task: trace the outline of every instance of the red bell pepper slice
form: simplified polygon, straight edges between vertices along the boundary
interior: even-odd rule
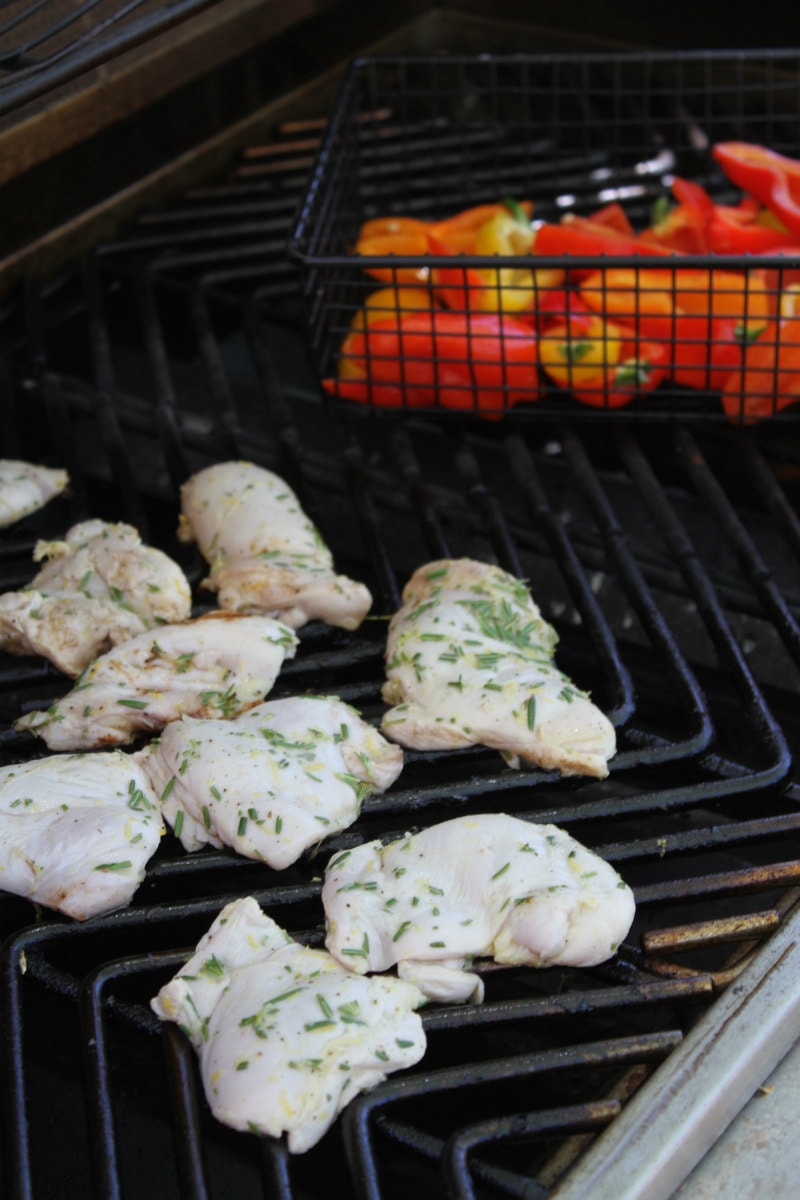
[[[556,325],[575,317],[591,315],[592,310],[585,302],[578,291],[562,288],[553,288],[544,292],[539,296],[535,313],[537,330],[541,333]]]
[[[722,391],[732,373],[741,369],[748,347],[759,338],[766,335],[774,322],[767,320],[743,322],[730,317],[716,318],[681,314],[676,316],[674,334],[670,350],[671,374],[675,382],[691,388],[703,390]]]
[[[777,216],[787,230],[800,238],[800,161],[785,156],[761,146],[742,142],[717,143],[713,148],[713,154],[727,176],[743,190],[756,198]]]
[[[708,225],[707,233],[709,251],[722,254],[766,254],[776,251],[793,248],[800,250],[800,238],[795,234],[759,224],[754,217],[725,206],[716,206]]]
[[[621,205],[616,201],[608,204],[591,214],[587,219],[593,224],[604,226],[621,235],[631,237],[636,237],[635,231],[627,215]]]
[[[704,254],[708,252],[707,226],[714,208],[714,202],[702,186],[677,177],[672,184],[673,193],[678,201],[678,205],[668,210],[661,219],[655,221],[640,236],[642,241],[684,254]]]
[[[530,327],[512,317],[491,313],[464,313],[434,310],[401,313],[400,317],[370,324],[362,331],[349,335],[343,348],[348,365],[348,378],[323,380],[323,387],[332,395],[379,407],[428,407],[435,405],[475,412],[484,417],[499,417],[517,402],[538,400],[542,392],[535,335]],[[360,369],[361,379],[353,374]]]
[[[635,236],[627,236],[605,225],[595,223],[591,219],[572,215],[558,224],[545,223],[537,229],[533,250],[539,256],[561,256],[567,254],[575,256],[603,255],[645,255],[649,256],[668,255],[672,252],[659,246],[646,244]]]

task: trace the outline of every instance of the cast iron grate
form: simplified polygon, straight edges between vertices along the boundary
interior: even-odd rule
[[[545,1196],[588,1143],[677,1044],[793,906],[800,881],[800,810],[790,748],[798,734],[800,531],[796,514],[800,444],[784,431],[649,429],[549,421],[531,425],[354,422],[324,407],[305,354],[295,278],[282,247],[305,176],[294,143],[300,132],[252,151],[231,177],[188,194],[172,208],[152,213],[58,280],[29,280],[23,295],[5,305],[0,323],[4,452],[68,466],[74,479],[70,494],[2,537],[0,586],[17,587],[30,577],[33,542],[91,514],[132,522],[200,579],[201,566],[175,538],[178,487],[190,472],[217,458],[249,457],[283,474],[300,494],[344,570],[366,580],[376,596],[376,617],[355,634],[309,627],[274,694],[334,689],[374,720],[379,715],[385,623],[411,570],[429,557],[470,554],[523,575],[561,635],[559,662],[613,715],[621,746],[607,782],[577,782],[532,769],[511,772],[493,752],[409,753],[404,775],[390,792],[367,803],[358,824],[282,875],[219,850],[189,856],[167,835],[131,908],[78,925],[1,896],[3,1164],[8,1195],[36,1200],[54,1192],[100,1196],[275,1197],[310,1200],[338,1189],[356,1195]],[[555,821],[614,862],[637,891],[638,921],[615,960],[594,971],[486,969],[487,1004],[426,1012],[429,1050],[421,1065],[355,1102],[316,1149],[295,1160],[282,1147],[226,1130],[210,1119],[183,1035],[160,1028],[147,1003],[228,899],[248,892],[303,942],[321,944],[320,871],[329,854],[370,837],[388,837],[462,812],[508,811],[533,821]],[[67,686],[47,664],[7,657],[0,668],[3,759],[14,762],[41,751],[9,724],[23,710],[52,702]]]
[[[155,3],[151,0],[38,0],[34,3],[12,1],[4,6],[0,27],[0,114],[5,113],[136,46],[208,6],[214,0],[171,0],[167,3]]]

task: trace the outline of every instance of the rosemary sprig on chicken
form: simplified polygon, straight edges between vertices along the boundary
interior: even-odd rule
[[[497,567],[468,559],[435,561],[418,569],[404,589],[402,608],[392,617],[388,632],[383,699],[393,706],[383,717],[382,728],[387,737],[405,746],[422,749],[450,749],[480,744],[498,749],[510,765],[518,768],[520,759],[567,774],[608,775],[607,761],[616,750],[615,731],[607,718],[553,662],[557,633],[543,618],[524,583]]]
[[[349,630],[359,627],[371,605],[371,595],[364,585],[335,572],[332,554],[303,510],[295,493],[279,476],[250,462],[226,462],[209,467],[192,476],[181,488],[182,514],[178,533],[183,541],[195,540],[212,570],[202,586],[217,593],[218,604],[225,610],[268,613],[295,629],[315,618]]]
[[[224,613],[213,613],[179,625],[171,625],[133,637],[95,660],[78,679],[69,693],[45,710],[36,710],[16,720],[15,729],[28,730],[43,739],[51,750],[85,750],[130,743],[138,733],[158,731],[182,716],[231,718],[260,702],[272,687],[286,657],[293,657],[298,640],[292,630],[270,618]]]
[[[537,825],[501,813],[452,819],[383,846],[378,840],[338,854],[327,865],[322,895],[327,925],[326,947],[341,963],[357,973],[384,971],[397,964],[399,976],[415,983],[429,998],[446,1002],[480,1001],[484,995],[482,979],[467,968],[473,957],[492,957],[497,963],[543,967],[551,965],[592,966],[612,957],[629,929],[634,915],[633,893],[611,866],[555,825]]]
[[[143,544],[134,527],[91,519],[71,528],[63,540],[37,542],[34,559],[45,563],[25,589],[0,595],[0,648],[17,655],[42,654],[67,675],[76,677],[102,652],[154,626],[188,620],[191,608],[190,586],[180,567],[161,551]]]
[[[398,776],[402,767],[402,749],[389,743],[351,707],[335,697],[295,697],[262,703],[231,721],[183,719],[166,727],[159,740],[136,755],[161,798],[163,814],[186,849],[192,851],[208,843],[218,847],[227,845],[248,858],[259,859],[280,870],[295,862],[305,850],[357,820],[363,800],[374,791],[384,791]]]
[[[197,1050],[206,1097],[215,1118],[235,1129],[278,1138],[286,1133],[290,1153],[304,1153],[320,1140],[340,1111],[360,1092],[382,1082],[389,1073],[415,1064],[423,1056],[426,1043],[421,1021],[415,1010],[425,999],[415,986],[395,978],[362,979],[340,966],[329,954],[294,943],[286,932],[262,912],[252,896],[228,904],[198,944],[195,954],[150,1003],[159,1017],[179,1024]]]

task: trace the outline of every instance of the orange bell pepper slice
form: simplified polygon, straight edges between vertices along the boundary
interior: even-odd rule
[[[375,234],[359,239],[355,248],[355,254],[366,257],[384,257],[393,255],[417,257],[429,254],[429,248],[427,231],[423,229],[418,231],[386,232]],[[365,265],[364,270],[371,277],[383,282],[397,286],[401,285],[426,283],[430,272],[427,264],[418,266],[400,266],[389,266]]]
[[[379,289],[369,294],[363,307],[356,312],[351,321],[350,330],[357,331],[364,328],[366,324],[372,324],[378,321],[385,321],[394,315],[398,318],[407,311],[430,310],[433,306],[433,299],[430,292],[426,287],[404,287]]]
[[[639,337],[669,338],[674,328],[675,302],[673,295],[673,276],[671,271],[654,268],[609,268],[593,272],[580,285],[579,294],[582,300],[590,309],[610,319],[630,326]]]
[[[794,316],[769,326],[768,332],[745,349],[742,366],[730,373],[722,394],[723,409],[730,420],[736,423],[750,424],[771,416],[800,400],[800,319]]]

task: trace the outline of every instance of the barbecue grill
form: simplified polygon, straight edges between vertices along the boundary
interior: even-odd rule
[[[192,154],[165,135],[165,161],[137,184],[118,172],[119,202],[84,184],[84,212],[62,200],[63,237],[22,212],[10,238],[0,323],[3,454],[67,467],[72,489],[0,538],[0,584],[8,591],[31,578],[33,544],[90,515],[128,522],[181,563],[195,586],[204,572],[193,550],[176,541],[178,487],[194,470],[223,458],[250,458],[285,476],[317,523],[341,571],[366,582],[376,599],[373,615],[355,634],[310,625],[272,696],[333,690],[374,722],[379,718],[386,622],[410,573],[426,559],[469,555],[523,576],[560,637],[558,662],[614,720],[620,746],[607,781],[568,780],[534,768],[511,771],[493,751],[411,752],[393,789],[365,803],[359,822],[283,873],[214,849],[190,856],[166,835],[130,908],[78,924],[2,893],[2,1195],[29,1200],[58,1196],[316,1199],[334,1192],[365,1197],[583,1197],[669,1195],[800,1033],[792,997],[800,872],[800,794],[792,752],[800,734],[800,442],[793,424],[779,420],[742,431],[722,423],[579,421],[572,410],[498,423],[406,413],[401,420],[371,420],[324,402],[307,344],[303,276],[285,252],[330,108],[331,76],[290,100],[261,95],[257,114],[217,113]],[[322,945],[320,876],[332,853],[462,814],[497,811],[559,825],[611,861],[636,891],[637,922],[612,961],[591,970],[480,967],[487,989],[483,1006],[425,1009],[428,1052],[419,1065],[354,1101],[316,1148],[291,1158],[282,1144],[231,1132],[209,1117],[189,1042],[154,1017],[148,1001],[176,970],[227,900],[249,893],[301,942]],[[48,706],[69,686],[46,662],[6,657],[0,666],[3,763],[42,753],[31,737],[10,728],[19,713]],[[142,134],[147,107],[126,114],[119,136]],[[81,161],[85,146],[62,141],[61,162]],[[78,73],[47,82],[70,92]],[[423,20],[410,40],[431,36]]]

